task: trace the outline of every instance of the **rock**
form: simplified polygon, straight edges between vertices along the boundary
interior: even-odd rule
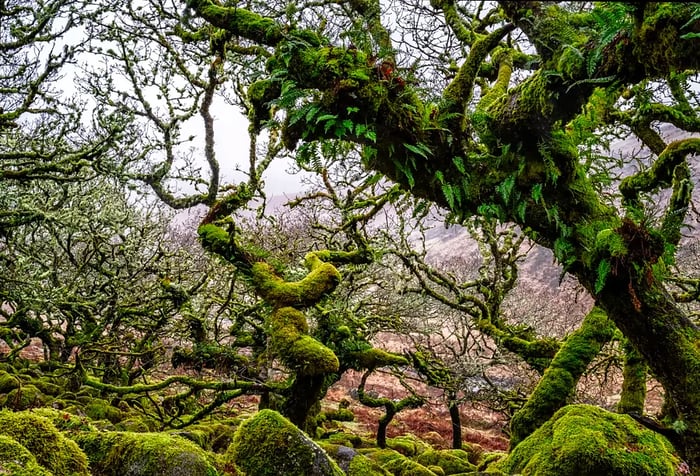
[[[144,433],[101,431],[92,431],[76,435],[76,439],[87,455],[94,476],[216,476],[220,474],[214,464],[213,457],[194,443],[181,437],[162,433]]]
[[[536,474],[540,476],[563,476],[628,474],[638,476],[674,476],[680,461],[670,443],[662,436],[642,426],[627,415],[612,413],[591,405],[570,405],[559,410],[552,418],[524,440],[501,462],[493,464],[493,468],[508,474]]]
[[[225,456],[227,471],[236,468],[249,476],[344,476],[343,472],[324,450],[283,416],[273,410],[262,410],[240,425]]]
[[[76,443],[65,436],[46,418],[27,411],[19,412],[1,411],[0,416],[0,434],[11,437],[28,450],[34,457],[39,464],[56,475],[79,476],[90,476],[88,470],[87,459]]]
[[[38,464],[36,458],[23,446],[11,437],[4,435],[0,435],[0,474],[9,474],[15,476],[53,476],[50,472]]]

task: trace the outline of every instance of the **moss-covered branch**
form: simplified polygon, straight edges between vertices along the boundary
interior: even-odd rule
[[[624,356],[623,381],[620,400],[617,406],[618,413],[629,413],[644,414],[646,396],[647,394],[647,379],[648,367],[645,360],[628,341],[625,341],[623,347]]]
[[[270,388],[263,384],[241,380],[235,380],[231,382],[211,381],[204,381],[185,376],[171,376],[161,381],[150,384],[137,384],[126,386],[120,386],[104,383],[92,377],[86,377],[83,383],[87,386],[106,392],[118,395],[139,394],[161,390],[176,384],[184,385],[194,389],[223,391],[238,390],[242,390],[253,393],[269,392]]]
[[[669,187],[673,179],[676,167],[684,163],[688,155],[700,153],[700,139],[694,138],[689,138],[670,143],[659,156],[650,169],[644,171],[623,180],[620,185],[620,191],[625,199],[635,202],[640,192],[649,192],[654,191],[660,188]]]
[[[596,307],[585,318],[580,328],[570,335],[561,347],[525,405],[515,413],[511,421],[511,448],[515,447],[524,439],[548,420],[558,410],[564,406],[576,387],[577,382],[590,363],[600,351],[601,347],[611,339],[615,329],[614,325],[607,317],[604,311]]]
[[[210,24],[228,31],[234,35],[239,36],[264,45],[275,46],[284,38],[284,28],[274,20],[237,6],[225,7],[211,0],[187,0],[188,7],[193,9]]]

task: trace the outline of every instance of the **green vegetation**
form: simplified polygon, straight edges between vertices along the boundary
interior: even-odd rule
[[[47,419],[28,411],[20,412],[1,411],[0,416],[0,434],[15,440],[33,455],[37,463],[55,474],[63,474],[69,476],[89,476],[87,458],[75,442],[71,440],[58,431],[54,425]]]
[[[215,465],[215,458],[193,443],[181,437],[159,433],[103,432],[85,432],[76,435],[75,439],[88,457],[91,473],[98,476],[137,475],[172,475],[215,476],[220,474]]]
[[[679,461],[668,441],[656,433],[644,428],[626,415],[617,415],[589,405],[573,405],[562,408],[546,423],[539,428],[514,449],[497,467],[509,475],[517,473],[551,475],[615,474],[626,475],[674,475]]]
[[[237,431],[232,444],[226,452],[226,464],[234,466],[247,474],[253,474],[262,476],[283,474],[292,476],[313,475],[342,475],[343,473],[321,448],[290,422],[279,414],[271,410],[262,410],[250,419],[241,424]]]
[[[217,0],[134,3],[70,0],[0,2],[0,403],[0,472],[66,475],[109,474],[377,474],[450,475],[484,470],[497,474],[700,474],[700,285],[694,228],[697,211],[693,159],[700,154],[700,6],[686,2],[460,2],[431,0],[428,8],[405,1],[351,0],[340,2],[224,2]],[[495,410],[510,428],[510,453],[502,458],[463,446],[465,405],[477,402]],[[429,403],[449,412],[452,451],[437,449],[415,436],[393,434],[399,414]],[[539,298],[518,270],[530,248],[551,253],[561,274]],[[309,188],[289,199],[286,210],[272,211],[275,171],[289,158]],[[617,414],[570,401],[612,402],[590,392],[597,378],[620,383]],[[449,257],[433,246],[436,219],[472,237],[472,245],[454,240]],[[363,406],[379,410],[375,443],[354,432]],[[356,400],[329,411],[326,399],[338,382],[357,382],[348,395]],[[647,379],[664,392],[659,423],[647,414]],[[614,150],[620,138],[636,143],[634,152]],[[247,141],[235,135],[233,116],[242,119]],[[557,313],[557,302],[566,302],[567,314]]]

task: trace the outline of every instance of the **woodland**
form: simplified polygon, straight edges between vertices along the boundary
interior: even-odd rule
[[[425,0],[0,0],[0,475],[417,476],[474,475],[700,475],[700,282],[697,183],[700,147],[700,4],[691,2],[564,2]],[[470,439],[478,415],[494,415],[500,446]],[[279,175],[299,183],[299,192],[283,196],[271,183]],[[545,286],[531,276],[552,269]],[[401,415],[409,415],[420,424],[408,429]],[[443,432],[417,432],[443,422]]]

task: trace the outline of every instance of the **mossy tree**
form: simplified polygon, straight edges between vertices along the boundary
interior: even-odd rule
[[[346,7],[364,20],[384,60],[381,66],[369,60],[369,52],[335,45],[319,33],[283,25],[251,10],[229,9],[204,0],[187,3],[206,23],[267,48],[273,53],[267,63],[270,80],[250,89],[255,128],[272,125],[269,106],[286,109],[288,120],[281,130],[289,149],[320,139],[339,137],[366,145],[365,166],[379,170],[417,195],[437,202],[461,217],[479,213],[520,224],[535,241],[552,249],[567,271],[575,275],[645,359],[672,399],[686,427],[681,450],[694,468],[700,463],[700,406],[693,382],[698,382],[697,329],[663,288],[663,263],[671,262],[692,187],[686,160],[700,149],[700,142],[693,138],[667,143],[648,126],[655,121],[667,122],[690,131],[698,130],[697,106],[686,93],[697,69],[698,20],[695,6],[676,4],[599,4],[584,10],[534,2],[501,2],[494,11],[476,11],[468,20],[454,2],[434,2],[432,6],[444,19],[446,33],[468,51],[448,85],[431,98],[422,97],[404,75],[412,73],[395,69],[397,55],[372,3],[351,3]],[[652,166],[627,177],[618,187],[625,203],[619,208],[608,200],[591,165],[595,159],[578,146],[595,141],[596,133],[608,126],[629,127],[653,152]],[[659,225],[645,218],[642,194],[671,189],[671,198]],[[673,99],[669,104],[658,101],[649,87],[650,81],[665,81]],[[519,41],[525,39],[534,46],[535,56],[524,62]],[[617,107],[628,97],[628,111]],[[516,71],[529,71],[522,80]]]
[[[153,37],[152,46],[167,51],[162,60],[187,79],[184,88],[195,89],[188,118],[200,111],[207,138],[214,132],[210,106],[214,94],[233,74],[248,96],[237,98],[249,114],[251,140],[254,144],[263,129],[274,148],[281,144],[304,155],[316,141],[342,139],[362,145],[364,167],[383,173],[417,197],[426,198],[450,210],[458,220],[475,214],[518,224],[532,240],[553,250],[556,259],[582,284],[645,360],[668,394],[685,429],[679,447],[695,472],[700,465],[700,386],[696,325],[663,287],[667,266],[672,263],[684,218],[689,208],[693,186],[687,160],[700,149],[700,140],[691,137],[669,142],[651,126],[663,122],[690,132],[698,132],[697,101],[689,92],[697,82],[699,29],[697,5],[674,3],[627,3],[559,4],[505,1],[487,5],[435,0],[430,4],[434,15],[421,15],[408,4],[398,4],[397,14],[414,19],[400,35],[389,34],[378,2],[367,1],[325,5],[272,4],[228,7],[209,0],[190,0],[183,16],[156,3],[145,20],[128,11],[131,19],[144,26],[137,38]],[[108,102],[127,105],[151,122],[163,137],[159,144],[167,153],[133,176],[151,184],[159,196],[175,206],[208,205],[218,218],[226,215],[227,200],[219,195],[220,175],[211,140],[204,149],[210,175],[199,175],[198,193],[186,198],[174,196],[166,181],[176,177],[174,150],[183,115],[167,122],[143,95],[121,98],[109,87],[93,90]],[[626,131],[638,137],[651,153],[640,171],[625,170],[618,188],[610,172],[615,161],[600,151],[608,132]],[[123,60],[128,80],[140,88],[139,78],[151,77],[135,62],[140,52],[124,41],[112,57]],[[658,220],[653,219],[644,196],[669,190],[670,200],[651,204],[664,207]],[[270,161],[252,160],[249,175],[254,176]],[[168,44],[157,31],[174,31],[180,36]],[[198,62],[204,67],[187,71],[188,66]]]

